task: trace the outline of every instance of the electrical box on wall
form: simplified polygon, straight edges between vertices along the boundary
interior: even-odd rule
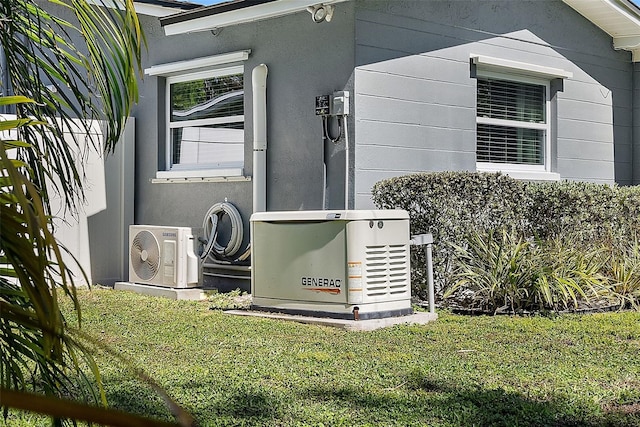
[[[337,91],[330,95],[324,95],[316,96],[315,105],[315,114],[322,116],[344,116],[349,115],[350,107],[349,109],[350,100],[348,91]]]
[[[333,93],[331,96],[330,111],[330,115],[335,116],[343,116],[349,114],[349,91],[338,91]]]

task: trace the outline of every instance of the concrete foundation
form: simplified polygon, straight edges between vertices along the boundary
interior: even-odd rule
[[[201,300],[206,298],[203,288],[186,288],[182,289],[163,287],[127,282],[116,282],[114,288],[116,290],[132,291],[140,294],[167,298],[175,300]]]
[[[401,324],[425,324],[429,322],[437,320],[438,316],[436,313],[432,313],[420,312],[405,316],[380,319],[362,320],[350,320],[293,315],[244,310],[230,310],[223,313],[234,315],[268,318],[317,325],[335,327],[350,331],[370,331]]]

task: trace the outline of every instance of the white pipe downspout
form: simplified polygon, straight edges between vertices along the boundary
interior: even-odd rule
[[[345,170],[344,193],[344,209],[347,210],[351,207],[349,205],[350,195],[349,181],[350,175],[350,169],[349,148],[349,144],[347,122],[347,115],[342,116],[344,130],[345,152]]]
[[[266,90],[266,82],[268,71],[266,64],[260,64],[253,69],[252,74],[253,108],[253,212],[261,212],[266,211],[267,198],[266,171],[267,164],[266,159],[267,145]]]

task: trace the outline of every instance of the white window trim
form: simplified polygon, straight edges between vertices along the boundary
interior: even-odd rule
[[[495,72],[512,75],[520,75],[524,77],[536,77],[548,80],[559,78],[573,78],[573,73],[567,70],[510,60],[482,55],[471,54],[470,56],[472,61],[476,66],[479,71],[486,72]]]
[[[155,174],[157,179],[203,178],[224,177],[238,177],[243,176],[243,168],[206,169],[197,169],[191,168],[187,170],[174,169],[167,171],[159,171]]]
[[[545,123],[538,123],[518,122],[518,127],[544,130],[543,165],[529,165],[505,163],[476,162],[476,170],[482,172],[500,172],[517,179],[536,181],[555,181],[560,180],[560,175],[551,171],[551,109],[550,88],[551,84],[549,77],[556,78],[560,77],[557,73],[545,74],[538,72],[532,76],[518,73],[512,73],[513,67],[508,67],[504,70],[491,67],[477,68],[477,77],[489,78],[541,85],[545,87]],[[476,123],[512,126],[514,122],[509,120],[480,117],[476,115]],[[500,63],[515,63],[504,60]],[[537,67],[539,72],[541,68],[549,69],[546,67]],[[530,67],[531,64],[523,64]],[[481,57],[471,57],[476,59]],[[523,71],[521,67],[517,69]],[[516,63],[522,65],[523,63]]]
[[[229,65],[235,62],[242,62],[247,60],[251,51],[250,49],[239,51],[188,60],[155,65],[145,69],[145,74],[152,76],[158,76],[167,77],[182,74],[199,70],[205,70],[224,65]]]
[[[559,173],[525,167],[528,165],[513,165],[513,168],[504,169],[496,168],[497,163],[492,163],[476,162],[476,170],[479,172],[500,172],[515,179],[529,181],[558,181],[562,178]]]
[[[234,180],[238,177],[243,177],[244,171],[243,167],[226,167],[216,168],[209,165],[199,168],[193,165],[183,168],[178,165],[172,166],[171,157],[171,129],[183,127],[188,123],[190,125],[217,124],[244,121],[244,115],[221,118],[206,119],[187,122],[171,122],[169,105],[171,84],[200,79],[235,74],[244,74],[244,66],[241,62],[247,60],[251,51],[249,49],[207,57],[198,58],[191,60],[160,64],[145,69],[146,74],[152,76],[166,77],[165,94],[164,94],[167,105],[165,112],[165,121],[164,125],[166,130],[165,151],[165,163],[169,169],[165,170],[158,170],[152,182],[156,183],[163,182],[180,182],[184,180],[191,182],[202,180],[220,182]]]

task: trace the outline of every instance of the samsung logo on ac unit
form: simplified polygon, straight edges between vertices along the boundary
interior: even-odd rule
[[[164,237],[177,237],[177,233],[173,232],[163,232],[162,235]]]

